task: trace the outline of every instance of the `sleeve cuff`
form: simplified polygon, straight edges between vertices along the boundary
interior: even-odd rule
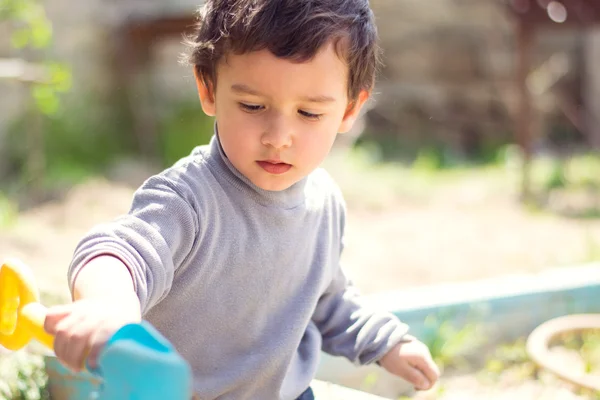
[[[77,261],[70,267],[69,274],[69,288],[72,298],[74,291],[74,285],[78,275],[85,266],[87,264],[94,259],[101,256],[111,256],[121,261],[127,269],[131,277],[134,291],[139,296],[138,290],[138,285],[135,278],[134,272],[128,259],[127,253],[112,246],[107,246],[92,251],[81,259]]]
[[[382,346],[367,357],[363,359],[362,364],[367,365],[375,363],[376,365],[380,365],[380,361],[389,351],[403,340],[408,333],[409,329],[408,325],[401,322],[399,324],[393,332],[388,338],[383,346]]]

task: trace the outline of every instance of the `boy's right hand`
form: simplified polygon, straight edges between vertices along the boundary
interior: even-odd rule
[[[126,324],[140,322],[141,318],[139,308],[136,308],[135,303],[116,299],[96,298],[89,298],[76,301],[70,304],[52,307],[48,310],[44,326],[45,330],[50,334],[55,336],[54,345],[55,354],[62,363],[74,372],[78,372],[85,368],[86,360],[91,369],[97,368],[97,360],[99,353],[114,333]]]

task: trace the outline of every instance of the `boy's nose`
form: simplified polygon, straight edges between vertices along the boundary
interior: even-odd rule
[[[281,123],[276,124],[272,124],[262,136],[261,139],[262,144],[266,146],[270,146],[276,149],[280,149],[290,147],[292,143],[292,132],[290,128]]]

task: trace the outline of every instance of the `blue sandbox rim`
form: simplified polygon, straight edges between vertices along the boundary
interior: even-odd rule
[[[369,296],[366,301],[369,306],[377,307],[390,311],[410,326],[411,333],[416,336],[426,338],[435,332],[444,321],[452,321],[460,325],[469,322],[478,323],[494,332],[495,338],[508,340],[527,335],[538,325],[552,318],[575,313],[600,313],[600,263],[585,265],[546,270],[536,274],[511,275],[492,279],[430,286],[399,291],[383,293]]]

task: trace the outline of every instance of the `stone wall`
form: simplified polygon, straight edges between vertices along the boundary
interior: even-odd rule
[[[368,113],[367,133],[393,135],[418,145],[428,141],[440,141],[462,151],[477,147],[485,137],[508,138],[512,129],[511,116],[515,103],[515,93],[512,80],[515,63],[515,46],[512,22],[494,0],[370,0],[377,18],[385,56],[385,67],[376,87],[375,108]],[[50,53],[72,67],[74,86],[66,101],[79,107],[77,114],[94,113],[101,119],[111,110],[92,103],[99,98],[110,106],[123,90],[114,79],[116,29],[126,21],[147,20],[160,16],[190,14],[197,9],[199,0],[168,2],[160,0],[91,0],[75,2],[67,0],[46,0],[47,13],[54,25],[55,43]],[[139,72],[140,85],[151,85],[148,91],[154,98],[151,104],[159,111],[181,98],[195,96],[190,73],[178,64],[177,56],[184,49],[178,39],[157,43],[149,70]],[[565,51],[574,55],[580,38],[576,32],[544,33],[535,48],[534,65],[540,65],[556,52]],[[0,141],[7,123],[22,109],[13,98],[21,91],[11,84],[0,82],[1,99]],[[0,40],[0,57],[9,54],[8,43]]]
[[[385,53],[385,66],[377,87],[377,104],[370,114],[367,132],[374,135],[400,136],[402,142],[417,146],[430,143],[445,143],[460,153],[476,152],[487,142],[507,141],[512,137],[512,114],[516,107],[514,77],[516,61],[516,48],[513,21],[495,0],[430,0],[425,3],[418,0],[371,0],[378,22],[380,35]],[[540,32],[534,50],[534,69],[544,63],[552,54],[565,51],[572,59],[576,54],[577,44],[581,39],[574,31]],[[571,74],[578,74],[574,69]]]
[[[54,22],[56,43],[54,53],[72,67],[76,85],[73,92],[80,90],[101,96],[112,94],[122,88],[114,87],[115,56],[115,40],[119,40],[118,29],[130,21],[144,21],[167,16],[192,14],[198,8],[199,0],[183,0],[175,2],[167,2],[160,0],[131,0],[121,1],[91,0],[73,3],[67,0],[47,0],[47,5],[50,19]],[[171,73],[178,71],[177,57],[175,57],[171,66]],[[172,91],[176,93],[175,86]]]
[[[62,100],[75,118],[89,121],[91,125],[106,123],[114,116],[114,107],[123,97],[123,88],[115,76],[117,60],[116,42],[119,38],[118,30],[127,23],[133,23],[171,16],[190,15],[196,11],[202,1],[196,0],[182,0],[175,2],[167,2],[160,0],[90,0],[74,2],[66,0],[48,0],[44,2],[47,15],[53,26],[53,45],[46,52],[52,59],[61,61],[70,68],[73,78],[73,88]],[[163,104],[171,102],[183,93],[182,83],[185,72],[178,62],[178,53],[182,51],[181,40],[171,40],[157,45],[148,70],[139,72],[135,78],[141,86],[149,83],[153,86],[139,95],[140,100],[148,93],[154,94],[157,101],[153,102],[157,110],[164,110]],[[27,91],[19,83],[0,80],[0,159],[7,146],[5,139],[9,123],[20,117],[25,110]],[[0,40],[0,57],[19,57],[23,55],[11,49],[9,40]],[[0,23],[0,37],[9,39],[11,30],[8,23]],[[83,142],[87,135],[94,135],[97,130],[89,129],[81,132]],[[4,168],[0,164],[0,174]]]

